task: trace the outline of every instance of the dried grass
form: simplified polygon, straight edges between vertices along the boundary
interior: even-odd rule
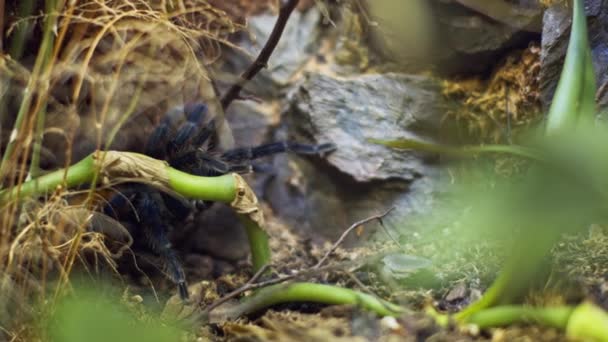
[[[48,9],[42,14],[19,19],[4,24],[9,35],[19,22],[49,25],[52,32],[48,39],[35,35],[31,38],[40,44],[40,51],[26,51],[22,59],[14,60],[8,55],[0,55],[0,89],[8,109],[0,118],[0,122],[15,126],[11,133],[3,126],[2,134],[5,162],[0,172],[0,181],[4,187],[17,185],[37,171],[29,165],[36,164],[38,135],[44,136],[41,163],[51,167],[69,166],[87,147],[100,148],[109,147],[114,142],[123,143],[121,129],[130,125],[138,129],[128,131],[130,141],[140,145],[159,116],[169,108],[194,100],[214,98],[208,66],[219,58],[221,44],[232,45],[227,39],[232,34],[243,29],[242,20],[217,7],[217,1],[195,0],[78,0],[74,1],[46,0],[57,10]],[[0,302],[24,302],[34,297],[47,301],[47,285],[59,277],[58,289],[69,289],[69,275],[76,262],[92,272],[104,266],[116,271],[116,260],[131,244],[123,227],[116,222],[105,221],[103,226],[110,227],[111,233],[90,230],[95,220],[107,220],[91,211],[96,197],[90,192],[83,203],[72,204],[67,201],[75,194],[58,189],[56,193],[41,201],[3,203],[0,209],[0,256],[2,263]],[[11,305],[13,312],[0,313],[1,318],[32,314],[24,305]],[[14,142],[14,151],[7,154],[5,145],[10,141]],[[119,244],[108,244],[108,235],[118,237]],[[22,121],[17,123],[17,108],[23,112]]]
[[[504,142],[508,124],[515,130],[524,127],[528,127],[539,120],[541,111],[538,77],[540,69],[540,47],[534,45],[522,51],[518,51],[509,56],[495,71],[489,80],[485,81],[476,78],[452,81],[444,81],[444,88],[443,92],[446,97],[464,105],[462,110],[447,112],[444,118],[444,122],[455,122],[465,129],[467,135],[475,137],[481,141],[495,143]]]

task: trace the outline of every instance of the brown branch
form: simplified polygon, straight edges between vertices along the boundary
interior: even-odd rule
[[[330,265],[320,268],[310,268],[299,271],[289,275],[283,276],[256,283],[255,282],[258,278],[266,272],[271,265],[264,265],[247,283],[217,300],[208,306],[201,312],[197,314],[193,312],[193,315],[186,319],[190,322],[208,321],[211,311],[230,300],[248,291],[282,283],[299,278],[309,277],[327,270],[345,267],[343,263],[340,265]]]
[[[269,264],[266,264],[260,268],[252,277],[249,281],[242,286],[231,292],[209,305],[205,310],[203,314],[207,315],[214,309],[231,299],[234,298],[242,293],[251,289],[256,285],[255,282],[273,265]]]
[[[370,288],[361,282],[356,276],[356,275],[351,272],[347,270],[344,270],[343,273],[345,274],[364,292],[374,296],[377,296]]]
[[[396,207],[391,207],[386,211],[382,214],[374,215],[354,223],[345,231],[344,231],[340,237],[333,245],[330,249],[313,268],[316,269],[320,268],[323,264],[329,257],[339,246],[344,240],[351,231],[364,224],[368,222],[376,219],[382,222],[382,218],[389,214]]]
[[[233,85],[221,99],[222,108],[225,110],[234,100],[238,98],[240,92],[246,83],[252,79],[259,71],[266,67],[269,59],[277,45],[282,35],[287,22],[292,12],[298,4],[299,0],[289,0],[280,8],[278,17],[274,27],[266,43],[256,59],[242,75],[239,81]]]

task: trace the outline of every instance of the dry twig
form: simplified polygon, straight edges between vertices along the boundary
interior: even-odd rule
[[[331,269],[344,268],[344,264],[336,265],[327,265],[323,266],[323,264],[335,250],[344,240],[347,235],[353,230],[359,226],[373,220],[380,220],[391,212],[395,208],[393,207],[384,212],[356,222],[347,229],[324,256],[315,266],[295,272],[290,275],[282,276],[272,279],[255,283],[272,265],[266,264],[259,270],[253,276],[246,284],[224,296],[208,306],[197,318],[209,317],[210,312],[231,299],[235,298],[245,292],[286,282],[295,279],[309,277]],[[359,285],[365,289],[366,287],[359,282]]]
[[[349,227],[332,246],[330,249],[313,268],[316,269],[320,268],[323,264],[329,257],[339,246],[344,240],[351,231],[364,224],[373,220],[379,220],[382,224],[382,219],[387,215],[396,208],[392,207],[385,211],[384,213],[372,216],[356,222]]]
[[[299,0],[289,0],[280,8],[278,17],[274,27],[266,43],[260,52],[257,58],[241,76],[239,81],[232,86],[221,99],[221,103],[224,110],[236,99],[239,98],[239,94],[246,83],[250,80],[261,70],[266,67],[269,59],[277,45],[281,37],[287,22],[291,14],[298,4]]]
[[[272,267],[272,264],[266,264],[259,269],[252,277],[249,281],[239,288],[231,292],[214,302],[205,309],[205,313],[207,314],[219,306],[231,299],[246,291],[251,290],[255,283],[261,276],[265,274],[268,269]]]

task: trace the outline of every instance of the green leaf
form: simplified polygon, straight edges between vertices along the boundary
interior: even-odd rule
[[[96,342],[110,341],[115,342],[145,341],[156,342],[168,342],[179,341],[181,334],[179,330],[154,320],[143,321],[128,311],[122,306],[103,298],[91,290],[86,290],[76,298],[71,298],[60,303],[58,310],[49,325],[51,339],[55,341],[68,342],[79,342],[83,341]]]
[[[582,121],[592,121],[595,114],[595,100],[596,84],[588,38],[586,19],[582,0],[573,0],[573,20],[569,44],[565,61],[557,88],[547,117],[546,134],[553,134],[570,130],[574,128]]]
[[[394,140],[368,139],[369,142],[399,149],[403,149],[442,154],[463,157],[470,157],[482,153],[502,153],[531,159],[539,161],[543,160],[542,156],[534,150],[528,147],[513,145],[485,145],[477,146],[473,145],[461,146],[451,146],[405,138]]]
[[[608,341],[608,313],[592,303],[585,302],[576,307],[572,313],[567,325],[566,332],[568,337],[576,340],[589,341]]]

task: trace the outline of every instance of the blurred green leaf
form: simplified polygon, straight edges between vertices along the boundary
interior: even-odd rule
[[[489,145],[475,146],[471,145],[458,147],[411,139],[404,138],[395,140],[368,139],[369,142],[399,149],[405,149],[456,156],[465,157],[469,157],[477,154],[486,153],[499,153],[508,154],[538,160],[542,160],[542,156],[530,148],[514,145]]]
[[[596,84],[588,38],[588,34],[583,2],[582,0],[573,0],[573,20],[567,53],[565,61],[560,78],[550,109],[547,119],[546,134],[552,134],[567,131],[577,126],[582,120],[591,122],[596,114],[595,103]]]
[[[576,340],[587,341],[608,341],[608,313],[592,303],[585,302],[575,308],[571,315],[567,325],[566,332],[568,337]]]
[[[143,321],[129,312],[124,307],[95,295],[93,291],[84,291],[76,297],[67,299],[60,303],[57,311],[49,325],[50,335],[53,341],[68,342],[130,342],[137,341],[160,342],[172,342],[179,341],[180,335],[179,331],[175,328],[165,325],[158,321]]]

